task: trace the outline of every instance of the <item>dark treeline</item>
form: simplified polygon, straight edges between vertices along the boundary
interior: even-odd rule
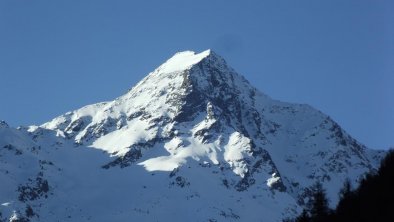
[[[376,173],[368,173],[361,182],[358,188],[353,189],[349,180],[346,181],[339,194],[340,200],[336,208],[336,209],[331,210],[328,205],[328,201],[326,197],[325,191],[320,183],[315,184],[313,187],[313,193],[311,201],[301,215],[294,219],[285,221],[300,222],[330,222],[334,221],[343,222],[349,222],[353,221],[362,222],[394,222],[394,150],[391,150],[383,160],[379,169]]]

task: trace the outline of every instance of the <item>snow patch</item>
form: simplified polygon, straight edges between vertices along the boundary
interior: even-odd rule
[[[151,139],[155,136],[157,132],[153,129],[148,130],[149,124],[144,121],[136,120],[131,122],[128,126],[118,130],[109,133],[101,137],[94,141],[90,147],[94,148],[101,149],[110,153],[117,153],[117,155],[124,155],[129,149],[131,145],[141,142],[147,141]]]
[[[243,177],[248,170],[247,168],[247,164],[243,161],[244,157],[244,155],[248,155],[245,153],[249,153],[250,149],[250,139],[244,136],[238,132],[235,132],[230,135],[228,144],[224,147],[224,159],[229,163],[232,168],[234,173]]]
[[[267,179],[267,186],[271,188],[280,180],[280,177],[276,175],[278,174],[274,173],[273,173],[271,178]]]
[[[11,205],[13,203],[11,202],[4,202],[6,203],[2,203],[1,206],[6,206],[6,207]]]
[[[138,164],[144,166],[147,171],[171,171],[176,168],[180,166],[181,164],[185,163],[185,160],[183,158],[179,158],[172,156],[162,156],[160,157],[152,158]]]

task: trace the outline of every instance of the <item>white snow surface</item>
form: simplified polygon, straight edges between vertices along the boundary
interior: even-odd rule
[[[162,65],[157,69],[160,73],[170,73],[174,72],[181,71],[188,69],[192,66],[199,62],[206,57],[210,55],[211,51],[212,50],[207,50],[197,54],[195,52],[191,51],[178,52],[170,59]]]
[[[234,71],[223,59],[210,50],[199,53],[189,51],[177,53],[142,80],[125,94],[111,101],[91,105],[69,112],[39,126],[21,127],[15,129],[0,121],[0,212],[0,220],[11,220],[14,216],[32,221],[277,221],[297,215],[306,203],[311,185],[317,181],[323,182],[333,207],[338,200],[337,193],[347,177],[355,184],[364,173],[376,169],[384,152],[371,150],[356,141],[328,116],[307,105],[285,103],[270,98],[257,90],[245,79]]]
[[[276,173],[273,173],[271,179],[270,177],[267,181],[267,186],[272,188],[276,183],[280,181],[280,177],[277,176]]]

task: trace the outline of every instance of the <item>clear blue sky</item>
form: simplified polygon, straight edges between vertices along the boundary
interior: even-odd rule
[[[188,50],[200,51],[211,48],[223,57],[242,75],[263,92],[276,99],[292,102],[307,103],[328,114],[357,139],[368,146],[375,148],[386,148],[394,144],[394,1],[369,0],[291,1],[233,1],[221,0],[187,1],[138,1],[104,0],[45,1],[37,0],[0,0],[0,117],[13,126],[43,123],[56,116],[88,104],[114,99],[124,93],[146,75],[177,51]]]

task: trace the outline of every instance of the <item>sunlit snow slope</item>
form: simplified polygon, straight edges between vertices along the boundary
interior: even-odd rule
[[[343,129],[328,116],[309,106],[276,101],[261,93],[244,78],[227,65],[223,58],[208,50],[197,54],[191,51],[179,52],[151,73],[125,94],[112,101],[89,105],[58,117],[40,126],[10,128],[4,121],[0,126],[0,213],[0,221],[194,221],[278,221],[298,214],[309,199],[311,185],[317,181],[322,182],[327,190],[332,207],[337,203],[337,193],[347,177],[356,183],[364,173],[375,169],[384,153],[368,149],[348,135]]]

